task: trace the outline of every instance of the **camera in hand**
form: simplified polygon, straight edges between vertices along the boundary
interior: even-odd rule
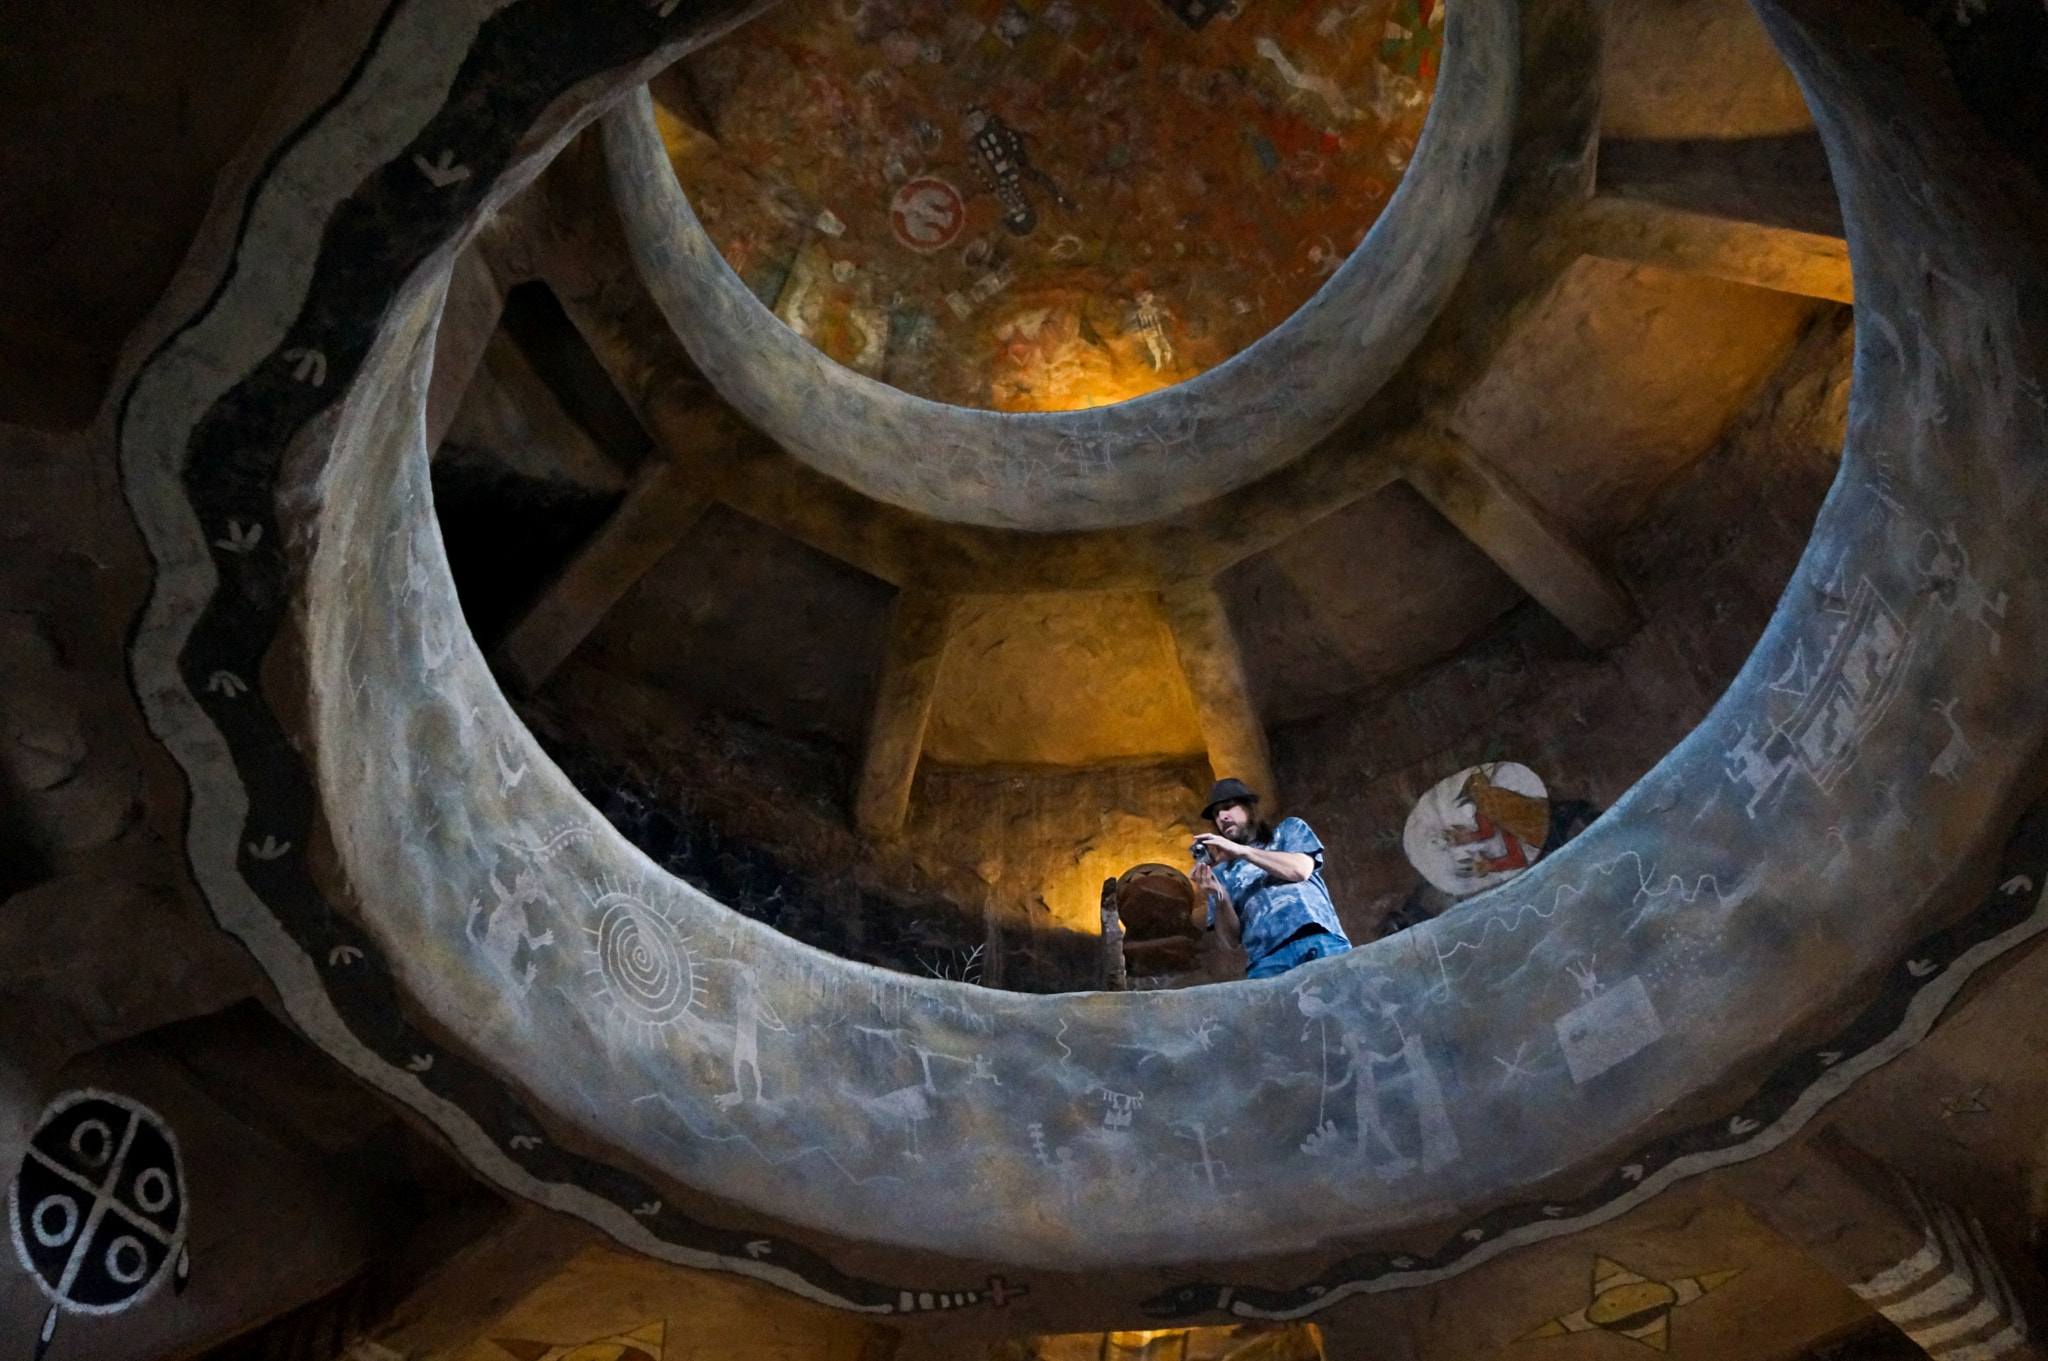
[[[1206,863],[1209,859],[1209,849],[1205,842],[1195,842],[1190,850],[1195,863]]]

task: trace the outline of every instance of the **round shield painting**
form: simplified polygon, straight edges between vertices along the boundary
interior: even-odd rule
[[[1433,887],[1456,897],[1469,896],[1507,881],[1539,859],[1548,837],[1551,810],[1545,785],[1530,768],[1510,761],[1470,767],[1441,781],[1419,799],[1406,822],[1403,843],[1408,860]]]
[[[157,1114],[129,1097],[88,1089],[64,1094],[45,1109],[8,1194],[10,1231],[17,1254],[53,1306],[44,1326],[38,1356],[51,1340],[58,1311],[110,1315],[142,1302],[170,1275],[183,1285],[187,1205],[184,1176],[174,1134]]]

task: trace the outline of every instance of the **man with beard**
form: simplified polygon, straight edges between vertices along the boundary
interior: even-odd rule
[[[1210,927],[1219,931],[1226,946],[1243,946],[1248,958],[1247,978],[1272,978],[1311,960],[1348,951],[1350,944],[1337,917],[1322,875],[1324,847],[1303,820],[1289,817],[1273,828],[1256,816],[1257,794],[1237,778],[1216,781],[1202,815],[1218,829],[1195,838],[1192,881],[1208,898]]]

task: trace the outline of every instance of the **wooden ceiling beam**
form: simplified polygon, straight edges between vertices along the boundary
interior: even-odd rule
[[[910,587],[898,593],[892,613],[888,643],[870,722],[855,801],[855,826],[862,835],[878,839],[898,835],[905,827],[916,771],[920,761],[943,660],[959,614],[960,597]]]
[[[474,244],[458,257],[452,272],[435,339],[434,361],[429,383],[426,417],[427,445],[430,454],[437,450],[454,422],[466,394],[479,369],[502,315],[507,285],[501,282],[481,248]]]
[[[506,636],[499,650],[514,685],[527,694],[537,690],[626,594],[685,538],[711,504],[710,491],[676,460],[654,457],[643,465],[616,511],[587,541]]]
[[[1587,645],[1601,651],[1617,645],[1633,632],[1640,620],[1627,592],[1534,499],[1457,438],[1439,433],[1408,465],[1403,476],[1442,514],[1516,582]]]
[[[1271,818],[1281,805],[1267,739],[1251,696],[1240,648],[1224,602],[1209,579],[1192,579],[1171,584],[1160,592],[1161,605],[1193,700],[1214,778],[1240,778],[1263,796],[1262,813]]]
[[[1644,264],[1804,296],[1851,304],[1855,299],[1845,239],[1704,214],[1637,199],[1601,194],[1584,206],[1577,225],[1586,255],[1625,263]]]
[[[1778,137],[1665,141],[1610,140],[1602,143],[1595,192],[1572,226],[1586,254],[1627,263],[1643,263],[1789,293],[1850,303],[1853,293],[1844,228],[1826,157],[1816,133]]]

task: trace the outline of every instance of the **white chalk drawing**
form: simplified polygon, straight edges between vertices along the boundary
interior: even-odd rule
[[[437,609],[422,613],[420,624],[420,640],[424,669],[430,673],[439,671],[452,656],[456,645],[457,629],[445,615]]]
[[[1709,894],[1724,913],[1746,900],[1758,889],[1759,872],[1755,870],[1733,886],[1724,889],[1713,873],[1690,876],[1662,873],[1659,865],[1646,865],[1638,852],[1630,851],[1592,866],[1584,880],[1556,885],[1547,903],[1524,901],[1493,908],[1467,919],[1438,918],[1428,930],[1415,933],[1433,952],[1440,979],[1432,994],[1441,1000],[1453,994],[1455,980],[1464,977],[1495,936],[1513,936],[1532,926],[1540,936],[1543,928],[1565,906],[1587,896],[1602,895],[1619,905],[1621,899],[1606,882],[1622,875],[1624,867],[1633,867],[1633,875],[1623,880],[1628,906],[1635,911],[1662,911],[1698,903]],[[1465,955],[1473,955],[1454,977],[1451,963]]]
[[[1946,702],[1933,702],[1930,706],[1934,712],[1939,713],[1950,730],[1950,738],[1929,766],[1929,773],[1952,783],[1958,782],[1958,772],[1973,754],[1973,749],[1953,713],[1960,703],[1959,696]]]
[[[575,845],[594,839],[596,834],[589,825],[578,822],[567,822],[548,831],[539,841],[523,845],[505,844],[506,848],[535,865],[544,865],[563,855]]]
[[[284,350],[280,357],[293,365],[293,380],[317,388],[324,386],[328,369],[326,357],[319,349],[301,347]]]
[[[1340,1050],[1348,1060],[1348,1072],[1324,1088],[1330,1092],[1348,1085],[1352,1088],[1354,1124],[1351,1152],[1382,1182],[1393,1182],[1418,1171],[1433,1172],[1460,1158],[1462,1149],[1450,1121],[1442,1086],[1419,1035],[1408,1032],[1399,1022],[1400,1005],[1367,1000],[1363,1011],[1332,1004],[1313,986],[1297,990],[1297,1006],[1308,1019],[1327,1020],[1338,1031]],[[1341,1134],[1334,1120],[1325,1120],[1300,1147],[1311,1156],[1340,1156]]]
[[[531,985],[539,967],[538,952],[555,945],[552,927],[543,925],[536,929],[531,908],[544,907],[545,898],[532,871],[522,869],[515,873],[509,888],[493,869],[485,875],[494,901],[489,907],[483,907],[480,896],[469,899],[466,927],[467,936],[523,990]]]
[[[327,956],[327,961],[330,967],[340,967],[360,963],[364,957],[364,953],[360,948],[350,945],[337,945],[330,950]]]
[[[1574,1084],[1581,1085],[1605,1073],[1663,1037],[1664,1029],[1640,977],[1632,976],[1620,984],[1600,992],[1554,1022],[1556,1034]]]
[[[2000,630],[1994,619],[2004,620],[2009,602],[2008,592],[2002,589],[1994,595],[1972,572],[1970,556],[1953,527],[1938,533],[1931,529],[1922,533],[1915,565],[1921,576],[1921,592],[1932,597],[1946,614],[1975,622],[1987,631],[1989,652],[1996,656],[2000,648]]]
[[[251,858],[260,861],[274,861],[280,859],[292,849],[291,841],[280,841],[273,835],[266,835],[260,843],[252,842],[247,844],[246,849]]]
[[[444,149],[435,160],[429,162],[423,154],[416,154],[411,158],[415,167],[435,188],[447,188],[470,178],[472,172],[469,166],[458,164],[454,150]]]
[[[1228,1163],[1214,1156],[1209,1145],[1210,1133],[1200,1120],[1175,1128],[1178,1135],[1183,1130],[1190,1131],[1180,1136],[1195,1140],[1199,1156],[1198,1161],[1191,1166],[1197,1168],[1211,1191],[1218,1190],[1218,1178],[1228,1176]],[[1228,1130],[1218,1130],[1217,1135],[1226,1134]]]
[[[701,964],[672,914],[643,894],[613,882],[602,886],[592,900],[584,928],[594,994],[612,1007],[614,1015],[642,1037],[675,1026],[701,1005],[704,991]]]
[[[1132,1126],[1136,1110],[1145,1101],[1143,1092],[1125,1093],[1103,1087],[1100,1093],[1105,1104],[1102,1120],[1102,1128],[1113,1131],[1128,1131]]]
[[[746,1076],[752,1074],[754,1101],[766,1101],[759,1060],[759,1033],[762,1028],[788,1034],[785,1024],[764,997],[758,977],[752,968],[736,963],[733,967],[737,977],[735,1004],[734,1040],[731,1055],[733,1091],[715,1096],[714,1101],[718,1109],[729,1110],[746,1100]]]
[[[913,1046],[920,1062],[922,1081],[888,1091],[876,1096],[854,1094],[854,1101],[871,1119],[880,1124],[900,1127],[905,1139],[904,1157],[913,1161],[924,1161],[918,1146],[918,1126],[934,1115],[933,1099],[939,1094],[931,1072],[932,1052]]]
[[[1510,1059],[1494,1055],[1492,1060],[1503,1069],[1499,1085],[1500,1090],[1511,1090],[1519,1086],[1522,1080],[1533,1076],[1533,1071],[1526,1065],[1525,1058],[1530,1044],[1525,1041],[1517,1045],[1514,1056]]]
[[[1416,802],[1403,829],[1402,842],[1405,854],[1417,871],[1438,890],[1459,897],[1469,896],[1511,880],[1539,858],[1548,833],[1548,796],[1543,781],[1526,766],[1512,762],[1498,762],[1464,769],[1438,782]]]
[[[225,670],[216,670],[209,677],[206,686],[208,692],[220,694],[228,698],[236,698],[247,692],[249,688],[246,682],[235,673]]]
[[[1582,961],[1574,961],[1566,966],[1567,972],[1571,974],[1580,991],[1582,1001],[1589,1001],[1601,991],[1595,970],[1597,955]]]
[[[1765,723],[1748,727],[1724,756],[1729,779],[1751,792],[1745,809],[1751,818],[1793,772],[1802,772],[1824,793],[1831,793],[1855,761],[1862,743],[1896,699],[1913,645],[1908,625],[1866,577],[1841,607],[1820,610],[1821,627],[1831,633],[1818,664],[1807,663],[1805,639],[1797,645],[1786,669],[1768,688]]]
[[[530,760],[521,760],[516,767],[510,761],[504,743],[493,747],[499,777],[501,794],[509,796],[520,785],[530,768]]]
[[[214,546],[226,552],[237,554],[246,554],[252,552],[260,545],[263,535],[262,524],[252,524],[244,528],[238,520],[230,519],[226,524],[225,537],[214,541]]]

